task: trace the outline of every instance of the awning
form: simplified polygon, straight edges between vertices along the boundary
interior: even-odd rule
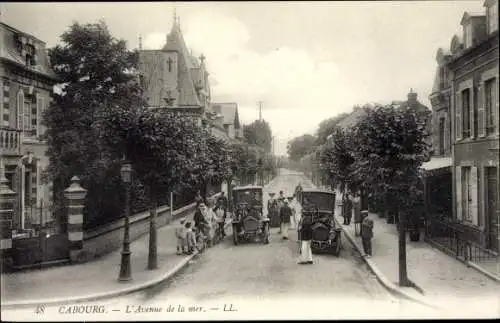
[[[422,164],[422,168],[427,171],[437,169],[448,167],[452,167],[452,158],[450,157],[431,157],[431,159],[427,162]]]

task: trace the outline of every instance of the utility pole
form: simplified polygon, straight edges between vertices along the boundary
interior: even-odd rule
[[[262,111],[263,101],[257,101],[257,104],[259,108],[259,121],[262,121]]]

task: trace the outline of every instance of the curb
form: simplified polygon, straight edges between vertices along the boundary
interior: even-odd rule
[[[388,279],[378,268],[374,262],[370,259],[366,258],[364,254],[360,249],[351,234],[346,231],[335,217],[335,222],[337,226],[341,228],[344,234],[350,242],[360,254],[362,258],[366,263],[370,269],[375,275],[378,281],[391,293],[402,297],[409,300],[434,309],[439,309],[439,308],[426,302],[426,301],[420,299],[407,293],[399,288]]]
[[[489,278],[497,282],[498,283],[500,283],[500,277],[499,277],[484,269],[480,266],[470,261],[466,261],[466,264],[479,272],[483,274]]]
[[[15,303],[3,302],[1,305],[2,309],[42,305],[59,305],[71,303],[77,303],[101,300],[124,295],[143,290],[163,282],[172,278],[181,270],[188,265],[190,261],[200,254],[196,252],[182,260],[173,268],[165,274],[159,278],[154,279],[147,282],[131,286],[118,290],[90,295],[82,297],[59,298],[48,300],[44,299],[40,300],[33,300]],[[232,223],[229,222],[225,224],[225,228]]]

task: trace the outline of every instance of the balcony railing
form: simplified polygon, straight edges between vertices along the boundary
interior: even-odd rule
[[[3,126],[0,129],[0,147],[3,155],[21,155],[21,149],[22,145],[21,140],[21,135],[22,131],[17,129],[10,128]]]

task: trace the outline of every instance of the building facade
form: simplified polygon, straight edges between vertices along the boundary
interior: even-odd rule
[[[174,15],[173,26],[166,39],[166,43],[162,49],[156,50],[140,50],[140,74],[141,84],[145,91],[146,100],[149,107],[156,110],[164,110],[184,113],[199,119],[200,124],[217,128],[216,117],[211,108],[211,93],[207,70],[203,54],[198,58],[193,56],[187,46],[183,36],[178,18]],[[215,129],[216,132],[223,129]]]
[[[2,226],[14,229],[29,229],[30,225],[39,222],[40,207],[47,211],[51,200],[50,184],[43,183],[42,173],[48,165],[48,160],[45,154],[47,147],[41,138],[45,130],[42,121],[43,112],[50,104],[54,86],[57,82],[57,78],[50,68],[45,43],[32,35],[23,32],[3,23],[0,23],[0,89],[0,168],[9,182],[11,189],[17,193],[14,216],[12,219],[2,219]],[[2,239],[2,248],[7,247],[9,243],[6,239]]]
[[[465,12],[462,19],[463,37],[452,37],[451,56],[446,65],[451,74],[451,104],[453,144],[452,150],[453,162],[453,192],[454,218],[466,234],[467,239],[480,246],[498,252],[499,250],[499,192],[498,188],[499,178],[499,163],[498,159],[499,147],[499,130],[498,79],[499,75],[498,64],[499,55],[498,22],[498,0],[488,0],[484,3],[485,13],[476,14]]]

